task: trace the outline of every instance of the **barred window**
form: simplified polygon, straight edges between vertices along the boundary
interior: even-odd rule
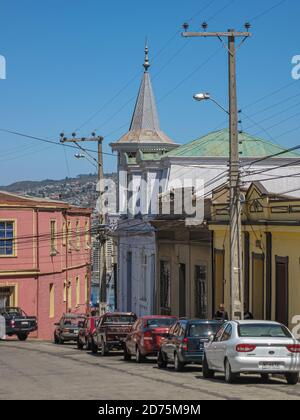
[[[56,220],[51,220],[50,226],[51,236],[51,255],[56,255],[57,251],[56,252],[57,242],[57,233],[56,224]]]
[[[170,283],[170,263],[166,261],[161,261],[160,264],[160,298],[161,314],[166,315],[170,313],[171,309]]]
[[[206,319],[208,314],[207,288],[207,267],[204,265],[196,265],[195,268],[195,317],[202,319]]]

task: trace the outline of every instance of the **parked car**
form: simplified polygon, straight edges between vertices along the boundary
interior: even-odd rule
[[[54,333],[54,340],[55,344],[62,344],[72,341],[77,342],[78,339],[79,329],[83,327],[86,319],[85,315],[81,314],[77,314],[67,313],[69,314],[64,314],[61,318],[59,322],[54,324],[56,327]]]
[[[91,348],[93,353],[97,353],[100,349],[102,356],[108,355],[109,351],[113,350],[122,350],[124,347],[124,342],[128,334],[131,330],[133,325],[137,318],[134,313],[126,313],[117,312],[113,313],[107,313],[101,316],[98,323],[91,342]]]
[[[283,374],[290,385],[298,384],[300,368],[300,345],[288,328],[281,324],[275,322],[265,321],[232,321],[224,324],[218,332],[205,347],[205,353],[203,363],[203,374],[204,378],[212,378],[216,372],[224,372],[226,383],[233,383],[241,373],[252,374],[260,374],[263,379],[268,379],[270,374]]]
[[[83,327],[79,329],[77,344],[78,349],[82,350],[85,346],[87,350],[91,350],[92,346],[93,335],[95,334],[97,324],[100,318],[99,316],[86,317]]]
[[[6,307],[1,309],[0,310],[0,315],[5,318],[6,330],[6,335],[10,337],[16,335],[20,341],[26,341],[30,333],[36,331],[38,327],[37,318],[34,316],[28,316],[21,308],[17,307]]]
[[[169,363],[174,363],[175,369],[177,371],[181,371],[185,365],[191,363],[202,364],[205,343],[209,341],[210,336],[215,334],[219,330],[223,323],[224,322],[214,320],[210,321],[198,320],[179,320],[176,324],[171,327],[169,332],[162,341],[158,354],[157,363],[159,368],[166,368]]]
[[[129,361],[135,355],[137,363],[141,363],[148,356],[156,356],[160,347],[161,341],[165,338],[173,324],[177,321],[177,317],[173,316],[145,316],[138,319],[133,326],[131,333],[127,337],[125,341],[124,352],[124,360]]]

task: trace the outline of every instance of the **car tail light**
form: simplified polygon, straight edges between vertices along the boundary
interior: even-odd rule
[[[184,338],[181,345],[181,349],[187,351],[188,349],[188,343],[189,341],[187,337],[185,338]]]
[[[63,330],[64,333],[68,333],[70,330],[65,328]]]
[[[287,348],[289,352],[294,353],[300,353],[300,344],[294,344],[292,345],[288,345]]]
[[[144,334],[144,340],[152,340],[153,337],[151,331],[146,331]]]
[[[249,353],[255,350],[256,348],[256,346],[255,345],[247,344],[241,344],[236,346],[236,351],[242,353]]]

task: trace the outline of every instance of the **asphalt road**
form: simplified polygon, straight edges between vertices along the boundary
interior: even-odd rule
[[[0,400],[13,399],[31,400],[36,399],[66,399],[70,400],[85,399],[101,400],[110,399],[121,400],[125,399],[184,400],[239,400],[243,399],[276,400],[300,399],[300,384],[296,386],[289,386],[281,379],[272,379],[266,384],[259,377],[243,376],[236,385],[225,385],[223,375],[219,375],[213,380],[207,381],[202,378],[201,369],[196,366],[187,367],[183,373],[176,373],[171,367],[165,370],[158,370],[154,362],[150,360],[140,366],[133,361],[124,363],[121,352],[106,357],[96,356],[84,351],[78,351],[73,344],[58,346],[51,343],[32,341],[25,342],[13,341],[0,341]]]

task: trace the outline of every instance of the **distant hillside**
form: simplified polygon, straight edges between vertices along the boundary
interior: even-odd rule
[[[8,192],[17,193],[22,191],[26,191],[42,187],[49,185],[61,185],[67,183],[74,183],[79,184],[77,183],[83,184],[87,182],[97,182],[97,174],[81,174],[74,178],[67,177],[59,180],[47,179],[39,181],[19,181],[11,184],[7,186],[0,186],[0,190],[6,191]],[[105,177],[110,178],[117,179],[117,173],[111,173],[109,174],[105,174]]]
[[[19,181],[7,186],[0,186],[0,190],[22,195],[26,195],[43,198],[58,199],[80,207],[88,207],[95,208],[96,202],[99,196],[99,193],[96,188],[97,180],[98,179],[97,174],[82,174],[74,178],[67,177],[60,180],[54,180],[48,179],[40,181]],[[117,173],[111,173],[109,174],[105,174],[105,178],[112,179],[117,181]]]

